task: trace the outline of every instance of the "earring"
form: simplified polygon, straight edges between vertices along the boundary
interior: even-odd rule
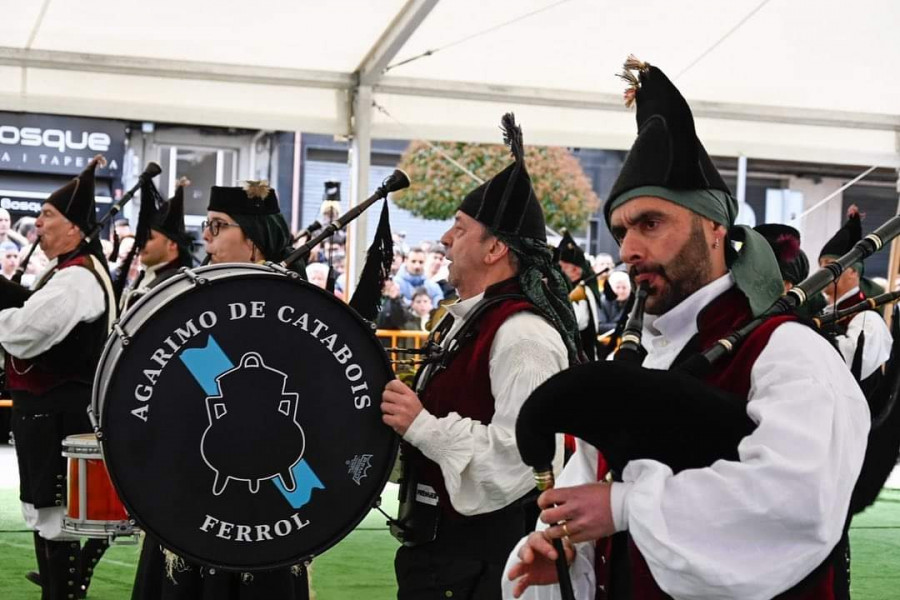
[[[720,242],[720,238],[715,238],[713,246],[713,249],[718,249]]]

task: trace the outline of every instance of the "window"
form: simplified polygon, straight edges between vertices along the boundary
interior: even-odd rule
[[[210,189],[213,185],[228,186],[235,185],[237,170],[237,151],[233,150],[183,146],[160,146],[160,162],[166,176],[159,186],[161,194],[167,198],[174,194],[175,184],[180,177],[186,177],[192,182],[185,194],[185,220],[187,225],[197,226],[206,217]]]

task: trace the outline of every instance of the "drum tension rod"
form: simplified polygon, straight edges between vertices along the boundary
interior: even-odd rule
[[[118,320],[113,323],[113,329],[120,339],[123,346],[127,346],[130,342],[130,338],[121,326],[120,326]]]
[[[192,269],[188,268],[183,268],[183,274],[189,278],[193,284],[201,286],[206,284],[208,281],[206,278],[198,276],[196,272]]]
[[[300,277],[299,273],[295,271],[288,269],[280,264],[268,261],[263,265],[281,274],[289,277],[295,279],[299,279]]]

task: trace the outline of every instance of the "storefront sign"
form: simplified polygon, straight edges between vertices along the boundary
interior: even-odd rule
[[[108,166],[96,169],[99,177],[119,177],[125,150],[125,123],[120,121],[21,113],[0,112],[0,170],[67,175],[78,175],[96,154],[102,154],[107,158]]]

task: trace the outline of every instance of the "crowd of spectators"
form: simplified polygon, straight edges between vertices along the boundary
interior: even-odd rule
[[[439,241],[425,241],[409,247],[404,232],[394,233],[394,256],[390,278],[385,282],[383,290],[383,307],[376,323],[380,329],[424,330],[442,301],[456,298],[455,290],[448,280],[446,249]],[[310,282],[344,299],[346,252],[346,235],[340,232],[313,248],[306,271]],[[0,274],[10,280],[37,237],[34,217],[21,217],[13,225],[9,211],[0,208]],[[591,263],[598,274],[609,268],[610,274],[602,308],[603,318],[597,331],[613,328],[621,316],[630,293],[630,283],[626,274],[615,271],[615,262],[610,254],[598,254]],[[117,277],[134,244],[134,235],[127,219],[115,221],[113,240],[102,240],[113,276]],[[30,259],[22,280],[23,284],[30,285],[47,264],[47,259],[38,247]],[[338,203],[325,201],[321,210],[320,221],[325,226],[341,215]],[[141,264],[136,256],[130,265],[127,280],[134,281]],[[299,239],[297,245],[307,240]]]

